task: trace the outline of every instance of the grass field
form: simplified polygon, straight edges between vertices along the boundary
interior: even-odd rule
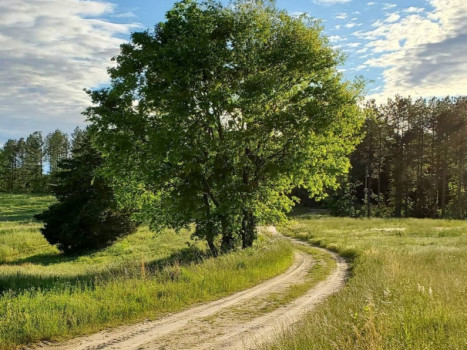
[[[283,240],[262,236],[254,248],[230,254],[217,259],[206,257],[204,243],[192,241],[188,229],[178,234],[170,231],[154,234],[144,227],[103,251],[68,257],[64,256],[46,242],[39,232],[40,224],[31,219],[32,215],[53,202],[52,196],[0,195],[0,350],[12,349],[21,344],[51,339],[62,339],[133,321],[159,317],[165,313],[179,310],[199,302],[211,300],[258,283],[285,270],[292,263],[292,247]],[[467,221],[403,219],[357,219],[302,215],[280,231],[338,252],[350,260],[352,267],[351,275],[345,288],[322,304],[302,322],[282,334],[268,349],[467,349]],[[303,292],[296,287],[277,300],[268,301],[269,308]],[[323,270],[316,278],[327,272]]]
[[[216,259],[207,257],[205,244],[190,239],[190,232],[186,230],[178,234],[168,231],[155,234],[144,227],[105,250],[67,258],[46,242],[39,232],[40,224],[31,220],[32,215],[53,202],[53,197],[17,195],[0,195],[0,298],[0,350],[13,349],[19,345],[43,340],[68,338],[80,334],[93,332],[107,327],[150,318],[157,318],[165,313],[180,310],[196,303],[215,299],[256,284],[286,270],[293,261],[292,246],[279,238],[261,236],[254,248],[232,253]]]
[[[297,326],[285,331],[274,343],[266,348],[270,350],[289,349],[398,349],[467,349],[467,221],[457,221],[422,219],[364,219],[334,218],[323,216],[303,216],[281,231],[341,253],[352,261],[351,277],[344,289],[321,305]]]

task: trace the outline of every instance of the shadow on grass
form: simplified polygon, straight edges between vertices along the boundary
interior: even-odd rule
[[[290,217],[299,217],[303,218],[321,216],[329,216],[330,214],[328,209],[312,208],[301,206],[295,206],[292,210],[288,215]]]
[[[33,222],[40,222],[36,220],[32,217],[38,212],[37,209],[28,209],[26,210],[15,210],[15,213],[9,214],[2,214],[0,218],[0,222],[8,222],[6,221],[15,222],[22,222],[26,223]]]
[[[143,269],[142,262],[116,267],[115,267],[95,273],[90,273],[72,276],[36,275],[16,271],[9,274],[0,275],[0,294],[4,294],[5,292],[16,293],[27,290],[75,290],[94,289],[96,285],[119,279],[141,278]],[[144,277],[149,277],[156,274],[168,267],[176,265],[180,266],[200,263],[211,255],[207,252],[193,246],[175,252],[169,256],[164,258],[146,262],[144,262]],[[48,265],[72,261],[83,255],[77,256],[73,256],[46,254],[39,254],[34,256],[6,263],[2,265],[23,266],[29,264],[33,264]]]
[[[11,265],[15,266],[20,265],[25,265],[29,264],[46,266],[50,265],[63,263],[70,262],[77,260],[79,257],[91,255],[94,252],[86,252],[86,254],[76,255],[66,255],[58,253],[42,253],[31,256],[24,258],[2,263],[1,265]]]
[[[21,222],[28,222],[35,221],[32,216],[48,208],[53,203],[57,200],[50,195],[46,194],[14,194],[0,193],[0,222],[8,221]]]

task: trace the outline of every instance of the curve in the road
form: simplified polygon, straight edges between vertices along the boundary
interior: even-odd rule
[[[206,337],[201,343],[196,343],[197,339],[192,339],[191,346],[186,341],[184,347],[177,347],[177,333],[186,328],[193,327],[197,320],[203,319],[216,314],[222,310],[245,302],[259,296],[272,292],[277,289],[301,283],[313,264],[311,255],[301,252],[296,252],[294,264],[284,273],[257,286],[234,294],[230,296],[183,311],[158,320],[145,322],[104,331],[88,336],[80,337],[64,343],[49,345],[39,343],[40,349],[57,350],[97,350],[104,349],[123,350],[158,349],[158,339],[167,338],[174,340],[169,345],[161,348],[186,349],[256,349],[258,345],[271,339],[276,335],[278,330],[295,322],[328,296],[338,291],[344,284],[348,269],[347,263],[335,253],[325,250],[336,260],[337,266],[331,274],[300,297],[285,305],[271,312],[259,316],[248,322],[234,322],[227,332]],[[299,244],[307,244],[301,241],[290,239]],[[275,233],[275,227],[269,230]]]

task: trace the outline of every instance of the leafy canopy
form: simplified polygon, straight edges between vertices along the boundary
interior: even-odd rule
[[[336,187],[336,176],[348,170],[348,155],[358,140],[357,133],[362,120],[357,104],[360,92],[358,84],[345,83],[336,67],[341,61],[340,55],[330,47],[317,22],[304,17],[295,18],[277,9],[272,1],[238,1],[227,7],[213,1],[200,2],[185,0],[177,3],[166,15],[166,21],[156,25],[154,30],[134,33],[130,42],[121,46],[121,54],[115,58],[116,66],[110,69],[111,87],[90,92],[94,105],[86,111],[95,133],[98,145],[105,156],[108,174],[112,177],[120,200],[137,207],[144,218],[151,220],[155,228],[169,226],[177,229],[192,223],[196,223],[196,235],[206,239],[215,253],[214,237],[222,235],[222,250],[232,249],[239,240],[245,248],[253,243],[257,224],[284,219],[284,213],[292,208],[293,200],[287,196],[294,187],[304,187],[314,196],[322,196],[326,187]]]

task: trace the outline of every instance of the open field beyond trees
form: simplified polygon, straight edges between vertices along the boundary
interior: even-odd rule
[[[398,349],[467,349],[467,313],[467,221],[420,219],[361,219],[302,216],[281,232],[336,251],[352,260],[352,273],[346,287],[322,304],[296,327],[283,333],[279,340],[266,349]]]
[[[93,332],[103,328],[149,318],[157,318],[168,312],[180,310],[196,303],[216,299],[239,290],[247,288],[284,271],[291,265],[293,258],[291,245],[282,240],[264,236],[251,248],[214,259],[207,256],[205,243],[191,240],[189,230],[176,234],[170,230],[155,234],[143,226],[136,233],[125,238],[103,251],[77,256],[64,256],[46,242],[39,231],[39,224],[31,220],[31,216],[53,202],[52,197],[1,194],[0,223],[0,349],[13,349],[18,345],[42,340],[67,338],[80,334]]]

